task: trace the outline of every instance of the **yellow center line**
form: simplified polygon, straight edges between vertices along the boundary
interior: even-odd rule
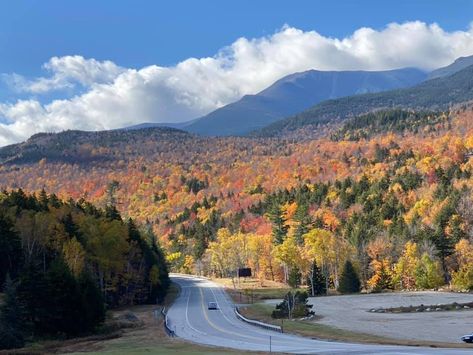
[[[201,304],[203,313],[205,318],[210,325],[211,326],[215,329],[221,332],[229,334],[235,336],[261,341],[263,339],[259,338],[250,336],[243,334],[230,331],[227,330],[220,327],[216,325],[209,319],[204,302],[204,297],[203,292],[201,287],[199,287],[199,289],[201,296]]]

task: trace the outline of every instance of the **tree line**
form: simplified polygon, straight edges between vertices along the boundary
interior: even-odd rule
[[[0,192],[0,281],[5,295],[0,316],[0,348],[21,347],[25,341],[40,336],[71,336],[90,333],[104,321],[106,309],[127,305],[158,302],[162,300],[169,284],[168,271],[164,256],[150,227],[138,228],[133,219],[123,220],[116,208],[110,205],[101,210],[83,199],[63,201],[53,194],[48,195],[43,189],[38,195],[25,193],[20,189]]]

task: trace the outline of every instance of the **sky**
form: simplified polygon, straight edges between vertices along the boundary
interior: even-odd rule
[[[449,64],[459,56],[473,55],[473,0],[345,0],[317,1],[241,0],[237,1],[197,0],[152,1],[88,0],[74,1],[54,0],[0,0],[0,146],[21,141],[38,132],[71,129],[101,130],[117,128],[144,122],[181,122],[201,116],[246,94],[255,94],[285,75],[310,69],[327,70],[385,70],[409,66],[429,70]]]

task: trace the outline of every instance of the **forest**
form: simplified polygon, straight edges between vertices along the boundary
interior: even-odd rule
[[[48,195],[43,189],[37,194],[28,194],[19,189],[0,192],[0,281],[5,295],[0,309],[0,348],[14,348],[39,337],[84,335],[92,333],[105,320],[105,311],[119,306],[158,302],[162,300],[169,284],[167,265],[163,254],[151,229],[144,225],[140,229],[131,218],[124,220],[112,204],[101,209],[84,200],[61,200],[53,193]]]
[[[0,167],[1,188],[14,189],[20,187],[29,192],[39,194],[43,188],[63,200],[89,201],[105,212],[99,219],[106,219],[106,207],[115,206],[125,221],[131,218],[138,225],[146,226],[146,236],[154,235],[163,249],[168,267],[173,271],[231,278],[238,267],[251,267],[256,277],[309,286],[316,270],[325,283],[325,288],[340,288],[343,271],[349,262],[360,281],[360,287],[370,293],[390,289],[433,289],[446,287],[457,290],[473,290],[473,113],[471,105],[460,105],[444,111],[384,110],[321,126],[316,139],[305,139],[303,132],[298,139],[280,138],[247,138],[241,137],[205,138],[173,130],[151,129],[133,132],[82,133],[70,132],[34,137],[21,146],[10,147],[2,156],[4,163]],[[58,142],[64,145],[63,154],[50,153]],[[118,302],[111,294],[107,302]],[[129,222],[117,222],[123,228]],[[93,232],[82,225],[81,230]]]

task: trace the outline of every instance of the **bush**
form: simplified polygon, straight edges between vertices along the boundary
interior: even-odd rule
[[[308,300],[308,296],[307,292],[296,291],[296,293],[288,292],[282,302],[276,306],[276,309],[272,313],[272,318],[287,318],[291,319],[295,317],[297,318],[309,316],[315,313],[311,310],[313,306],[307,304]]]
[[[351,262],[347,260],[344,266],[341,276],[339,284],[338,291],[343,294],[352,293],[356,293],[360,291],[361,286],[359,277]]]

